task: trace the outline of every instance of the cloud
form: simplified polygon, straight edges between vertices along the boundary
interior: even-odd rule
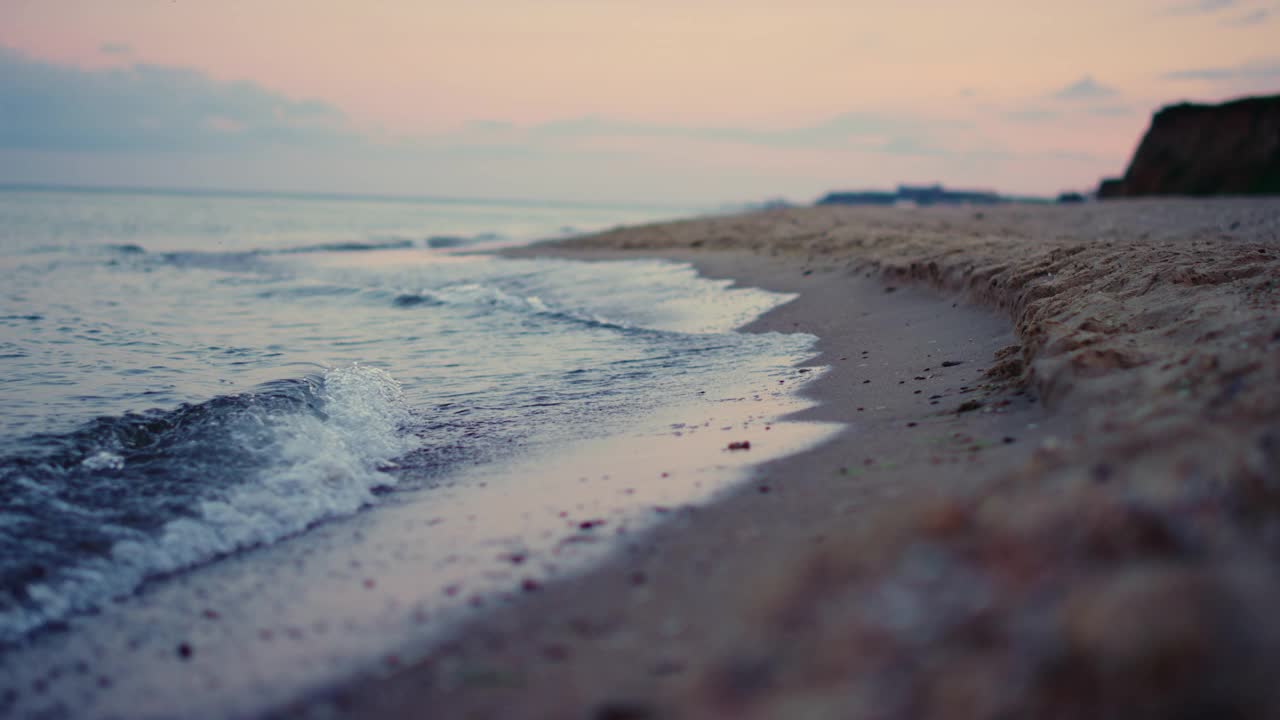
[[[1062,113],[1058,111],[1044,108],[1034,107],[1029,108],[1017,109],[1005,112],[1004,115],[1007,119],[1023,123],[1039,123],[1056,121],[1062,117]]]
[[[441,138],[450,142],[477,145],[496,144],[520,146],[578,142],[604,138],[637,138],[699,141],[703,142],[747,145],[780,149],[859,148],[898,154],[933,154],[937,134],[970,128],[967,122],[942,118],[932,118],[889,113],[851,112],[838,115],[819,123],[789,127],[768,129],[728,126],[701,126],[631,122],[600,116],[585,116],[524,127],[493,121],[472,123],[460,134]]]
[[[1130,115],[1134,112],[1131,107],[1122,104],[1100,103],[1081,106],[1076,106],[1066,110],[1060,108],[1050,108],[1034,105],[1027,107],[1008,110],[1001,113],[1003,117],[1014,122],[1030,124],[1052,123],[1077,117],[1083,114],[1100,117],[1118,117]]]
[[[1092,115],[1103,117],[1120,117],[1132,115],[1134,111],[1132,107],[1120,104],[1101,104],[1090,107],[1085,111]]]
[[[107,42],[99,46],[99,52],[106,55],[126,56],[132,56],[133,50],[131,46],[123,43]]]
[[[1100,84],[1090,75],[1086,74],[1078,81],[1060,89],[1052,94],[1054,98],[1062,100],[1093,100],[1115,96],[1117,92],[1114,88]]]
[[[102,46],[114,66],[92,70],[38,61],[0,47],[0,181],[177,187],[249,188],[327,192],[365,192],[590,199],[600,201],[720,200],[791,192],[809,194],[837,185],[888,185],[903,179],[938,179],[951,184],[993,184],[1006,188],[1036,189],[1050,177],[1094,177],[1119,160],[1084,159],[1005,147],[1005,139],[984,131],[981,119],[992,112],[981,107],[935,113],[907,111],[848,112],[817,121],[783,125],[662,123],[589,115],[530,126],[501,121],[475,122],[453,132],[405,137],[359,132],[338,107],[322,102],[297,100],[250,82],[220,82],[197,70],[134,63],[125,45]],[[1107,101],[1057,104],[1042,96],[1033,103],[1072,119]]]
[[[88,70],[36,61],[0,47],[0,101],[5,109],[0,115],[0,148],[97,151],[108,150],[183,150],[251,148],[274,144],[293,144],[352,139],[343,112],[323,102],[294,100],[249,82],[221,83],[195,70],[138,64],[123,68]]]
[[[1163,14],[1170,15],[1204,15],[1226,10],[1237,5],[1237,0],[1196,0],[1170,6],[1164,9]]]
[[[396,140],[377,140],[354,133],[341,110],[324,102],[295,100],[250,82],[221,83],[196,70],[143,64],[92,70],[37,61],[0,47],[0,94],[5,110],[0,115],[0,147],[75,151],[228,150],[279,144],[318,146],[340,142],[519,152],[534,148],[581,148],[607,140],[639,139],[745,145],[786,150],[848,148],[904,155],[938,154],[943,143],[939,136],[969,127],[964,121],[880,112],[849,112],[812,124],[773,128],[688,125],[635,122],[600,116],[583,116],[523,127],[501,121],[475,121],[459,132]],[[118,56],[130,51],[127,46],[109,43],[100,49]]]
[[[1194,80],[1215,82],[1249,80],[1280,80],[1280,57],[1267,59],[1256,60],[1232,66],[1227,66],[1187,69],[1165,73],[1162,77],[1168,80]]]
[[[1271,13],[1270,9],[1260,8],[1241,16],[1224,20],[1222,24],[1226,26],[1239,27],[1244,27],[1256,25],[1264,22],[1270,17]]]

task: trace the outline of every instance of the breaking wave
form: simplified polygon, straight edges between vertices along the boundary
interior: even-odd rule
[[[328,518],[351,514],[373,501],[377,490],[395,485],[394,459],[413,449],[412,436],[404,430],[410,420],[399,383],[379,368],[356,365],[329,370],[320,376],[271,383],[250,393],[226,396],[172,410],[101,418],[70,434],[28,437],[23,454],[2,459],[0,469],[0,641],[12,641],[52,621],[132,591],[149,577],[195,566],[226,553],[275,541]]]

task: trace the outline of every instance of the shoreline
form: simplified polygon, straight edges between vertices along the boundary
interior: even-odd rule
[[[735,482],[749,463],[813,444],[831,430],[821,423],[776,423],[774,419],[810,405],[795,392],[813,376],[781,370],[812,355],[810,337],[751,338],[728,333],[735,321],[786,299],[748,291],[724,291],[723,284],[692,278],[693,272],[653,262],[627,266],[696,286],[722,302],[689,320],[706,331],[685,333],[693,350],[742,347],[738,359],[707,366],[733,369],[712,373],[665,356],[672,346],[659,334],[635,354],[665,367],[691,368],[687,377],[657,375],[643,386],[615,385],[605,390],[626,391],[625,413],[602,413],[600,403],[580,408],[578,423],[549,423],[498,453],[452,464],[447,471],[394,492],[359,513],[314,524],[306,530],[146,582],[136,591],[23,641],[1,657],[0,713],[25,717],[57,712],[71,698],[80,698],[83,713],[95,717],[253,717],[364,672],[389,670],[419,656],[456,627],[607,558],[668,515],[679,516]],[[575,278],[615,277],[610,268],[578,266]],[[750,439],[752,452],[726,452],[725,442]],[[677,305],[663,319],[678,325],[682,308]],[[654,455],[662,456],[661,473],[650,464]],[[594,335],[616,341],[612,330]]]
[[[643,550],[476,622],[420,664],[382,679],[363,679],[328,696],[329,705],[356,717],[409,717],[422,708],[468,717],[777,717],[802,711],[809,717],[964,715],[1028,712],[1087,717],[1103,711],[1161,715],[1190,706],[1244,711],[1278,707],[1268,679],[1280,663],[1280,642],[1265,620],[1280,587],[1267,557],[1275,557],[1270,478],[1280,476],[1280,283],[1280,200],[1149,201],[1070,207],[905,210],[799,209],[624,228],[531,251],[698,259],[700,270],[787,290],[834,276],[838,295],[806,307],[817,286],[768,318],[817,333],[824,356],[856,358],[868,341],[837,337],[855,334],[835,298],[887,299],[886,317],[941,289],[973,303],[950,308],[935,295],[919,304],[936,321],[939,309],[974,314],[963,322],[942,320],[938,331],[965,331],[965,322],[992,322],[1015,333],[1017,349],[994,341],[950,369],[984,368],[995,387],[974,411],[937,416],[913,407],[912,420],[857,436],[859,455],[899,453],[925,458],[905,437],[928,417],[946,418],[967,441],[984,422],[1000,441],[950,449],[984,459],[896,466],[879,479],[848,479],[850,430],[820,448],[759,468],[763,480],[654,533]],[[834,368],[813,386],[827,402],[813,413],[857,420],[848,365]],[[922,340],[923,320],[898,317],[880,331],[888,341]],[[764,267],[759,277],[722,259],[746,252]],[[1019,388],[1047,400],[1051,411],[1017,407]],[[1023,424],[1023,435],[1008,435],[1003,419]]]
[[[1013,341],[1006,321],[933,291],[903,286],[888,294],[879,280],[830,269],[808,272],[804,261],[770,262],[742,253],[695,254],[684,252],[558,250],[554,245],[539,245],[505,253],[598,261],[656,257],[693,264],[701,275],[777,292],[798,293],[798,297],[742,328],[746,332],[808,332],[818,336],[817,356],[796,368],[798,375],[818,366],[831,368],[799,391],[816,404],[783,420],[847,423],[842,430],[821,445],[754,466],[749,480],[647,533],[639,545],[582,574],[552,583],[539,594],[466,623],[416,668],[321,696],[319,706],[333,706],[356,717],[409,716],[424,703],[446,716],[509,717],[578,717],[588,708],[649,702],[682,686],[687,670],[716,660],[707,650],[724,646],[728,627],[717,627],[718,596],[742,590],[734,578],[750,578],[753,565],[780,561],[790,552],[805,552],[848,525],[849,518],[868,520],[868,509],[899,499],[905,484],[945,466],[954,484],[977,483],[985,472],[1003,471],[1022,462],[1055,428],[1034,400],[1014,389],[995,389],[981,374],[996,352]],[[975,396],[1009,403],[996,411],[956,414],[956,408]],[[657,647],[640,678],[624,678],[638,651]],[[851,300],[865,304],[852,327],[834,309]],[[803,520],[804,524],[780,533],[761,513]],[[525,689],[555,687],[553,695],[536,694],[535,707],[517,710]],[[629,688],[599,693],[600,673]],[[904,323],[930,336],[919,340],[892,332]],[[830,496],[853,495],[831,508]],[[530,627],[540,629],[536,639],[523,636]],[[901,443],[904,432],[916,435],[910,444]],[[746,588],[759,595],[758,578]]]

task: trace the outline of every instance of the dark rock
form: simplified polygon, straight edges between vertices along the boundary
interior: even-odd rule
[[[1105,180],[1099,188],[1098,198],[1132,197],[1158,195],[1280,194],[1280,95],[1241,99],[1218,105],[1181,104],[1165,107],[1156,113],[1122,180]]]
[[[1120,197],[1124,196],[1124,182],[1123,178],[1104,178],[1100,184],[1097,193],[1098,199],[1108,199]]]

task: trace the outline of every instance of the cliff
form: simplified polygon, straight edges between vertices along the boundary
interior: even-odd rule
[[[1104,180],[1098,191],[1099,198],[1162,195],[1280,194],[1280,95],[1239,99],[1219,105],[1180,104],[1166,107],[1156,113],[1123,178]]]

